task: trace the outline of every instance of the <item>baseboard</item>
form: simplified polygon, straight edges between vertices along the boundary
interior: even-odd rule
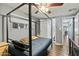
[[[60,43],[59,43],[55,43],[55,45],[64,45]]]

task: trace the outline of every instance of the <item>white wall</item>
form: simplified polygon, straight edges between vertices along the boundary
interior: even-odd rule
[[[32,22],[32,35],[35,35],[35,24],[36,23]]]
[[[9,29],[8,27],[9,31],[8,29],[9,34],[8,32],[9,36],[9,38],[12,39],[20,39],[25,37],[29,37],[29,25],[28,21],[22,19],[16,18],[11,18],[11,22],[21,23],[26,24],[27,24],[27,28],[19,29],[21,28],[16,29],[12,28],[12,23],[9,22],[8,25],[9,23]],[[6,41],[7,40],[7,36],[6,33],[7,35],[6,28],[6,16],[4,19],[4,39],[3,40]],[[0,16],[0,42],[2,42],[2,20],[2,16]],[[32,22],[32,35],[35,35],[35,23]]]
[[[61,44],[62,44],[62,19],[63,18],[59,17],[57,18],[56,19],[56,43]]]
[[[40,24],[40,36],[43,37],[47,38],[51,38],[51,21],[48,19],[41,21]]]
[[[27,26],[27,29],[23,28],[24,29],[17,28],[19,29],[12,28],[12,24],[13,26],[12,22],[20,23],[24,23],[27,24],[27,22],[23,20],[15,18],[11,18],[11,24],[9,21],[9,38],[12,39],[20,39],[24,37],[28,37],[28,33],[27,35],[28,31],[27,32],[28,28]]]
[[[73,39],[73,19],[69,19],[69,23],[68,32],[68,37],[71,39]]]
[[[51,38],[51,20],[49,19],[47,19],[47,37],[50,38]]]
[[[6,33],[7,35],[6,28],[6,17],[4,17],[4,41],[7,41],[7,36]]]
[[[40,24],[40,36],[43,37],[47,37],[47,21],[41,21]]]
[[[53,24],[53,33],[52,31],[53,35],[53,41],[56,41],[56,19],[52,19],[52,24],[53,22],[52,26]]]
[[[29,36],[29,25],[28,21],[16,18],[11,18],[11,22],[9,22],[9,38],[12,39],[16,39],[16,40],[26,37],[28,38]],[[27,28],[20,28],[20,27],[17,29],[12,28],[12,22],[20,23],[27,24]],[[33,25],[32,28],[33,28],[32,31],[32,35],[36,34],[35,33],[35,26],[34,28],[35,24],[33,23],[31,24]]]
[[[0,15],[0,42],[2,42],[2,17]]]

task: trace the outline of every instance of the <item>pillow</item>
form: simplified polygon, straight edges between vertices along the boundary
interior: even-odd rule
[[[29,41],[29,39],[27,38],[24,38],[20,39],[20,42],[24,43],[28,43]]]
[[[32,40],[37,39],[39,37],[35,36],[32,36]]]
[[[13,40],[12,43],[13,43],[15,48],[19,50],[24,51],[29,48],[29,45],[24,44],[20,42],[16,41]]]
[[[29,38],[24,38],[20,39],[20,42],[25,43],[29,43]],[[32,35],[32,40],[34,40],[38,38],[39,37],[33,36]]]

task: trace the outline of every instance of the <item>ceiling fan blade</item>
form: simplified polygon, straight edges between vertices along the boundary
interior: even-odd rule
[[[61,6],[65,3],[48,3],[48,6],[51,7],[57,6]]]

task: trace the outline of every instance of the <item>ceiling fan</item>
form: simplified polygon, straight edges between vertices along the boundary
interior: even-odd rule
[[[65,3],[48,3],[48,6],[51,7],[61,6]]]
[[[51,7],[63,6],[64,3],[35,3],[38,8],[44,12],[46,12],[50,14],[52,12],[49,10],[50,8]],[[37,14],[39,11],[38,10],[34,13]]]

